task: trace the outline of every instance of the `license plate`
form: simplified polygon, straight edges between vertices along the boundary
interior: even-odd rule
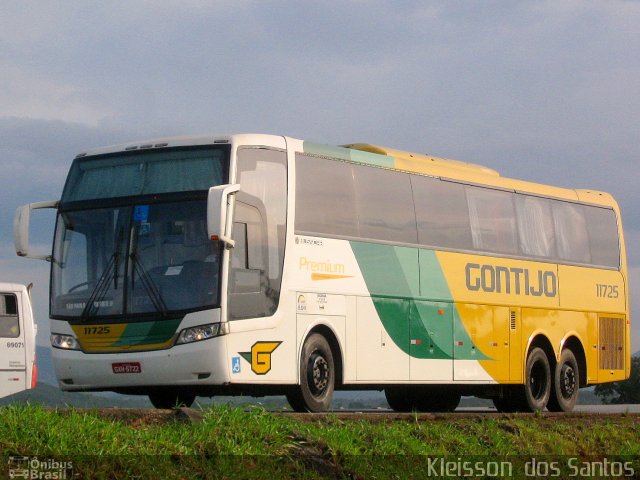
[[[141,366],[140,362],[122,362],[118,363],[112,363],[112,370],[114,374],[136,374],[141,373]]]

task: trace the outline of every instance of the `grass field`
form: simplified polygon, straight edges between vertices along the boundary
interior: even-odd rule
[[[473,476],[483,478],[528,478],[527,473],[537,473],[538,477],[566,478],[575,472],[579,477],[608,478],[615,476],[640,478],[640,415],[631,414],[599,416],[591,415],[414,415],[387,417],[379,414],[308,416],[270,413],[258,408],[244,409],[222,406],[200,411],[187,410],[167,411],[141,410],[49,410],[39,406],[12,405],[0,408],[0,453],[4,458],[0,476],[35,472],[37,478],[148,478],[152,479],[249,478],[273,479],[282,478],[461,478]],[[552,475],[559,469],[562,475]]]

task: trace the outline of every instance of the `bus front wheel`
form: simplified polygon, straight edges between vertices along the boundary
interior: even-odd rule
[[[303,412],[321,412],[327,410],[330,406],[333,394],[335,381],[335,372],[333,355],[329,344],[323,335],[316,333],[309,335],[303,346],[300,361],[300,385],[295,387],[287,393],[287,399],[294,411]]]
[[[553,387],[548,405],[548,410],[556,412],[567,412],[572,411],[577,401],[579,388],[579,368],[575,356],[572,351],[568,349],[563,349],[560,360],[557,364],[555,369],[553,381]]]

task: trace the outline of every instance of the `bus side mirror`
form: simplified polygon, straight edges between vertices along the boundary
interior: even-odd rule
[[[209,238],[212,240],[218,240],[224,242],[226,248],[232,248],[235,242],[230,238],[231,226],[231,222],[228,222],[228,216],[230,205],[231,196],[240,190],[240,184],[227,184],[210,188],[208,193],[207,216],[207,225]]]
[[[30,214],[31,210],[37,209],[54,208],[58,207],[58,201],[45,201],[32,203],[18,207],[15,214],[14,221],[14,242],[17,255],[23,257],[51,261],[51,255],[29,255],[29,236]]]

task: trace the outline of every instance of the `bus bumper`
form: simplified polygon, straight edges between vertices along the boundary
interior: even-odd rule
[[[163,350],[126,353],[103,354],[87,353],[52,348],[52,357],[56,376],[61,389],[67,391],[114,390],[141,387],[181,386],[201,387],[229,384],[229,372],[226,366],[226,344],[225,335],[194,343],[176,346]]]

